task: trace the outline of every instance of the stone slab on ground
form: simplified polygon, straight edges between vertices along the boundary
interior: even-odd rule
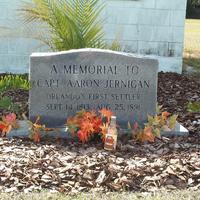
[[[10,138],[15,137],[24,138],[28,137],[29,133],[29,125],[27,121],[19,121],[20,127],[19,129],[14,129],[6,136]],[[189,131],[187,129],[177,122],[175,127],[174,130],[170,131],[165,131],[161,132],[161,136],[168,137],[172,137],[187,136],[189,135]],[[44,136],[51,137],[67,138],[71,138],[69,133],[68,133],[66,128],[64,127],[58,127],[55,129],[59,131],[52,131],[44,133],[43,134]]]

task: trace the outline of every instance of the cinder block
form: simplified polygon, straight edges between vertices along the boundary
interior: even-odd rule
[[[131,40],[135,41],[133,40],[138,40],[138,26],[136,25],[124,25],[123,35],[122,39],[123,37],[123,40]]]
[[[122,40],[137,40],[138,38],[138,26],[136,25],[126,25],[120,24],[122,25],[110,24],[106,24],[104,27],[104,29],[106,33],[106,39],[111,40],[117,39]]]
[[[8,52],[8,39],[7,38],[3,38],[1,39],[0,37],[0,54],[7,54]]]
[[[8,52],[9,54],[13,54],[18,53],[16,54],[21,54],[23,55],[25,53],[29,55],[34,51],[38,51],[40,49],[38,48],[37,48],[39,44],[39,42],[35,40],[23,38],[11,38],[10,40],[9,38],[8,45]]]
[[[138,44],[138,52],[142,54],[149,55],[168,56],[168,42],[151,42],[143,41],[139,41]]]
[[[107,9],[106,7],[105,18],[107,23],[124,24],[137,24],[140,17],[140,10],[137,8],[129,8],[125,7],[121,8],[116,7],[114,10],[113,7],[108,7]]]
[[[170,25],[173,26],[177,26],[181,27],[180,26],[184,27],[185,23],[186,12],[183,10],[172,10],[171,13]]]
[[[172,10],[170,9],[177,10],[186,10],[186,4],[187,0],[167,0],[169,1],[165,0],[156,0],[156,8],[159,9],[168,9]]]
[[[141,54],[148,55],[155,54],[153,55],[158,55],[158,50],[157,46],[158,48],[158,44],[159,43],[155,42],[139,41],[138,44],[138,53]]]
[[[105,38],[108,40],[112,40],[116,39],[117,35],[121,34],[119,35],[121,35],[122,30],[123,32],[123,25],[117,27],[116,24],[105,24],[104,27],[105,34]]]
[[[172,38],[171,42],[174,42],[183,43],[184,39],[184,27],[173,27],[172,30]]]
[[[120,43],[123,45],[121,45],[122,49],[122,51],[129,53],[138,53],[138,41],[134,41],[130,40],[131,41],[126,40]]]
[[[141,9],[140,15],[139,18],[139,22],[140,24],[149,25],[154,25],[169,26],[170,24],[171,15],[171,11],[169,10],[164,10],[148,9]]]
[[[169,43],[168,50],[168,51],[172,53],[172,55],[170,56],[177,57],[182,57],[183,55],[183,43]]]
[[[155,4],[156,0],[110,0],[105,2],[109,6],[116,7],[120,7],[120,8],[124,7],[131,8],[155,8]]]
[[[8,7],[5,3],[1,3],[0,1],[0,20],[6,20],[8,17]]]
[[[4,55],[0,55],[0,72],[4,72],[21,73],[25,73],[29,71],[27,71],[29,64],[29,55],[22,55],[10,54],[6,54]]]
[[[171,39],[171,28],[167,26],[160,26],[144,25],[139,25],[139,40],[142,41],[148,41],[153,42],[151,41],[158,42],[169,42]]]
[[[158,57],[159,65],[159,71],[170,72],[182,73],[182,61],[183,63],[182,57]]]

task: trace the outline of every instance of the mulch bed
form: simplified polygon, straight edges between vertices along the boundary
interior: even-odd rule
[[[65,141],[47,141],[40,144],[35,144],[29,140],[13,139],[9,140],[5,138],[0,138],[0,191],[10,192],[17,191],[23,191],[27,192],[35,190],[47,189],[55,191],[75,193],[85,191],[100,191],[104,192],[115,191],[122,191],[153,192],[164,188],[169,190],[190,188],[196,190],[200,188],[200,125],[193,123],[200,118],[200,113],[188,113],[186,104],[190,101],[200,101],[200,84],[187,77],[173,73],[159,73],[158,102],[163,105],[163,109],[173,113],[179,114],[178,120],[191,131],[189,137],[177,138],[166,138],[158,139],[156,143],[152,144],[139,144],[134,141],[118,141],[118,152],[108,152],[103,150],[102,144],[91,143],[89,144],[82,144]],[[27,113],[27,108],[28,92],[20,90],[16,91],[8,91],[5,95],[11,96],[14,102],[21,106],[21,113]]]

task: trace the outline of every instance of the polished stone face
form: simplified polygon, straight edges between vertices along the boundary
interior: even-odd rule
[[[30,60],[30,79],[32,86],[30,93],[30,119],[34,120],[37,116],[41,117],[43,123],[52,127],[61,126],[65,123],[67,118],[74,115],[78,111],[82,109],[91,110],[98,110],[104,108],[111,109],[117,117],[118,124],[124,127],[127,125],[128,121],[132,123],[137,122],[141,123],[145,122],[147,118],[147,114],[155,114],[157,98],[157,82],[158,62],[149,58],[122,53],[104,50],[90,49],[83,49],[57,53],[42,53],[32,54]]]

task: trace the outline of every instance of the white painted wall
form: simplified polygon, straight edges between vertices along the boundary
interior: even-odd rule
[[[160,70],[167,71],[173,71],[181,73],[182,69],[183,39],[184,41],[184,26],[186,7],[186,0],[101,0],[106,2],[106,7],[103,12],[103,16],[106,20],[105,26],[106,38],[108,42],[110,42],[117,38],[120,42],[124,51],[129,52],[151,55],[154,57],[158,58],[160,65]],[[12,38],[12,39],[7,38],[5,39],[0,39],[0,72],[4,72],[6,71],[19,73],[28,71],[29,55],[32,51],[35,51],[36,42],[21,38],[16,39]],[[16,10],[18,7],[20,0],[0,0],[0,27],[9,25],[19,27],[19,19],[16,14]]]

